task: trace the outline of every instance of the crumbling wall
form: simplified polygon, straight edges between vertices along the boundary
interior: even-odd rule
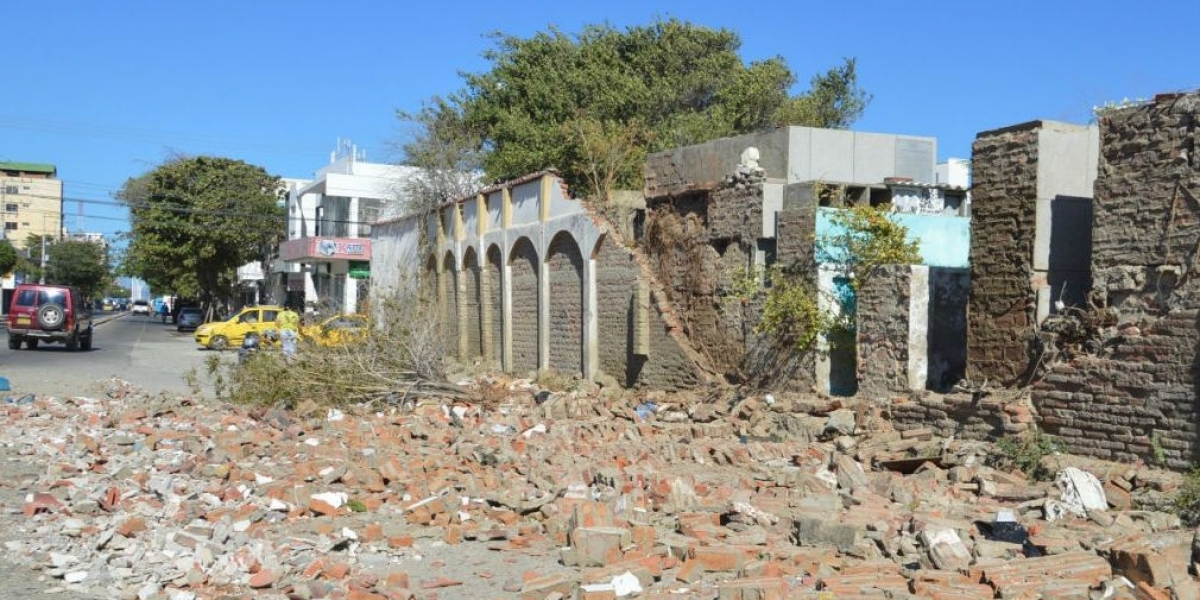
[[[762,226],[762,185],[739,185],[677,198],[664,198],[648,201],[646,232],[640,247],[647,255],[671,305],[676,309],[684,334],[698,352],[706,358],[716,371],[736,379],[741,379],[747,343],[754,322],[748,320],[746,306],[731,290],[735,279],[749,273],[756,242]]]
[[[968,344],[968,377],[978,382],[985,380],[1002,384],[1021,384],[1031,365],[1031,345],[1034,338],[1036,297],[1032,291],[1031,280],[1036,223],[1038,133],[1035,124],[980,133],[972,148],[973,183],[972,192],[971,280]]]
[[[876,268],[861,284],[858,290],[857,307],[858,395],[866,397],[884,397],[906,393],[909,389],[909,357],[910,301],[912,270],[908,265],[890,265]]]
[[[1101,118],[1101,163],[1095,187],[1092,258],[1093,310],[1068,323],[1053,323],[1048,338],[1060,354],[1034,388],[1033,397],[1044,429],[1062,439],[1073,452],[1119,460],[1162,460],[1171,468],[1188,468],[1199,458],[1197,380],[1200,309],[1200,255],[1200,157],[1195,156],[1200,144],[1200,94],[1161,97],[1153,104],[1111,111]]]

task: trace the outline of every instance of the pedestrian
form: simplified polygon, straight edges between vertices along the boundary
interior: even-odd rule
[[[299,334],[299,325],[300,317],[290,306],[286,306],[277,314],[275,322],[279,332],[282,346],[282,350],[286,358],[290,359],[296,353]]]

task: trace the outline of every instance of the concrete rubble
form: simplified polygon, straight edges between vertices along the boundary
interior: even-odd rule
[[[974,598],[1199,599],[1194,534],[1169,513],[1138,509],[1168,497],[1180,480],[1177,474],[1068,456],[1053,456],[1058,481],[1037,482],[988,466],[993,445],[935,437],[927,429],[896,430],[886,418],[887,403],[844,404],[836,399],[785,396],[751,397],[585,392],[542,394],[526,380],[484,380],[486,404],[424,402],[409,410],[251,409],[198,400],[154,397],[115,379],[99,397],[37,398],[34,402],[0,404],[0,445],[7,462],[0,486],[25,501],[5,508],[8,558],[41,571],[63,589],[108,598],[184,600],[251,598],[390,600],[441,598],[759,600],[790,598]]]

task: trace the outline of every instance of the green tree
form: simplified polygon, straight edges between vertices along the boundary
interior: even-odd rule
[[[14,267],[18,264],[20,256],[9,240],[4,240],[0,242],[0,274],[8,274],[13,272]]]
[[[871,98],[858,87],[854,59],[813,78],[810,91],[794,96],[789,92],[797,80],[781,56],[746,64],[739,56],[740,40],[736,33],[671,19],[620,31],[608,25],[589,25],[574,37],[554,28],[525,38],[495,33],[493,48],[483,54],[492,67],[484,73],[464,74],[466,88],[447,99],[426,106],[436,114],[435,123],[474,134],[484,152],[482,164],[489,180],[505,180],[550,167],[559,169],[570,184],[587,194],[598,193],[597,180],[625,188],[641,187],[641,162],[607,152],[623,141],[629,144],[633,159],[640,159],[644,153],[784,125],[846,127],[857,119]],[[597,178],[597,164],[618,166]]]
[[[122,270],[146,281],[154,289],[169,290],[179,295],[197,298],[206,303],[229,297],[236,280],[236,268],[248,262],[267,259],[265,255],[281,241],[285,233],[285,212],[280,202],[282,190],[280,180],[259,167],[234,159],[201,156],[173,158],[141,176],[127,181],[117,196],[130,208],[131,226]]]
[[[110,267],[105,249],[99,244],[90,241],[72,240],[62,240],[48,245],[46,249],[46,262],[45,279],[47,283],[70,285],[80,288],[85,297],[95,297],[101,295],[110,279]]]

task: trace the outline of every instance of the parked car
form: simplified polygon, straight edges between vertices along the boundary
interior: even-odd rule
[[[134,300],[132,306],[132,314],[138,315],[139,314],[143,314],[149,316],[152,314],[151,308],[149,302],[145,300]]]
[[[9,349],[19,349],[23,342],[28,349],[36,349],[40,342],[65,344],[68,350],[90,350],[93,342],[92,310],[78,288],[68,286],[37,284],[19,284],[14,291],[7,319]]]
[[[176,321],[177,331],[195,331],[203,322],[204,315],[200,308],[190,307],[181,308],[176,317]]]
[[[369,322],[365,316],[357,314],[336,315],[320,322],[302,327],[301,332],[301,338],[321,346],[332,347],[339,347],[357,341],[361,341],[367,333]]]
[[[269,340],[276,331],[275,318],[282,307],[271,305],[246,307],[225,321],[202,324],[195,331],[195,341],[204,348],[222,350],[231,346],[238,347],[249,337],[256,342]]]

